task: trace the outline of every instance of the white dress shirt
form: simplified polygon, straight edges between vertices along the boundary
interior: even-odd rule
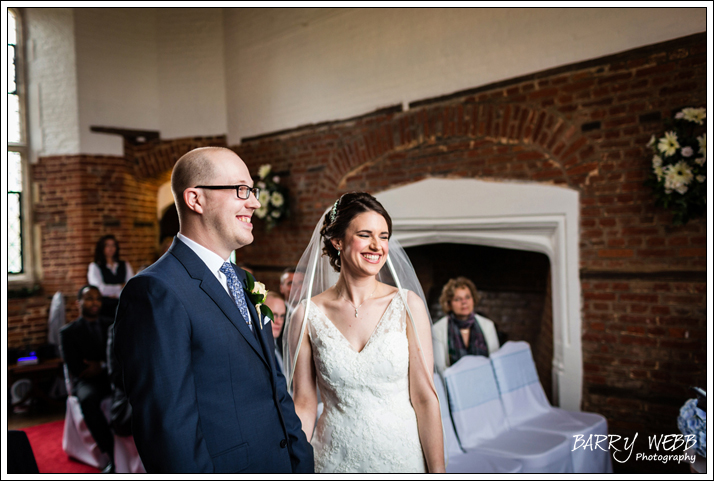
[[[89,285],[96,286],[99,290],[102,296],[109,297],[118,298],[125,283],[135,275],[131,266],[128,261],[121,261],[125,263],[126,269],[126,276],[122,284],[108,284],[104,283],[103,277],[99,266],[94,262],[90,263],[88,269],[87,278]],[[107,264],[107,268],[115,275],[120,263],[116,263],[112,265]]]
[[[176,236],[191,249],[206,265],[226,291],[231,298],[233,299],[228,285],[226,276],[220,270],[224,263],[229,261],[230,258],[225,260],[220,257],[219,255],[194,241],[188,238],[179,232]],[[252,322],[249,325],[252,331]],[[246,296],[246,302],[250,302],[247,298]]]

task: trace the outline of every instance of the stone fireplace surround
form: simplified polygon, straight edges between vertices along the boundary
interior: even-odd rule
[[[583,377],[581,339],[581,296],[578,252],[579,192],[563,187],[513,182],[492,182],[473,179],[436,179],[432,178],[381,192],[376,196],[389,212],[393,221],[393,235],[405,247],[427,244],[448,243],[474,244],[538,252],[548,256],[551,266],[553,327],[552,393],[554,404],[570,410],[580,410]]]

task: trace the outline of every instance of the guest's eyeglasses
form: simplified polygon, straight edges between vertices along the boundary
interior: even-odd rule
[[[202,188],[216,190],[235,189],[238,198],[244,200],[249,200],[251,191],[257,200],[260,194],[260,188],[255,187],[251,187],[247,185],[217,185],[213,186],[196,186],[193,188]]]

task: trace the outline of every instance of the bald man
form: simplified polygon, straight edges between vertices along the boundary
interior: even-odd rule
[[[209,147],[192,150],[179,159],[172,172],[171,185],[179,217],[180,230],[167,254],[129,281],[121,294],[114,331],[116,356],[124,372],[124,385],[132,407],[132,431],[144,466],[149,473],[244,473],[313,472],[313,452],[303,433],[283,376],[275,365],[272,325],[267,318],[260,319],[246,292],[246,273],[229,261],[230,253],[253,242],[251,216],[260,205],[247,166],[233,151],[224,148]]]

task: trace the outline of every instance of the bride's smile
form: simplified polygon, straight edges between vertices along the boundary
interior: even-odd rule
[[[368,211],[354,217],[345,233],[344,239],[336,242],[337,246],[341,253],[343,269],[354,275],[364,275],[373,276],[377,274],[384,264],[389,250],[389,232],[387,224],[383,216],[373,211]]]

